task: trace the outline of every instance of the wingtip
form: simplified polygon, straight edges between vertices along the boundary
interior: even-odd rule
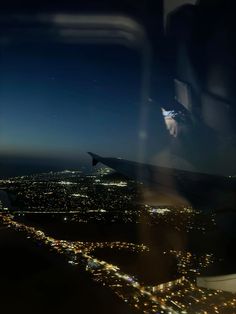
[[[92,164],[93,166],[97,165],[98,161],[99,162],[96,157],[96,155],[91,152],[88,152],[88,153],[92,158]]]

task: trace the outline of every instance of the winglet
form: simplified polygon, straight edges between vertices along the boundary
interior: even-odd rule
[[[95,166],[96,166],[99,161],[96,157],[97,157],[97,155],[90,152],[87,153],[92,157],[92,165]]]

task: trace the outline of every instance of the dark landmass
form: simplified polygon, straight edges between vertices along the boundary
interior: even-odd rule
[[[110,263],[117,265],[121,270],[134,276],[144,285],[148,285],[153,286],[165,282],[171,281],[179,276],[177,269],[177,263],[176,258],[172,255],[164,256],[160,250],[153,249],[148,252],[140,252],[138,253],[128,252],[124,250],[123,251],[116,249],[105,248],[99,249],[99,248],[94,251],[94,256],[100,259],[105,260]]]

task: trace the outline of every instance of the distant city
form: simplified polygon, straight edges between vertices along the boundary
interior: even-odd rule
[[[45,248],[57,256],[61,256],[68,262],[68,266],[77,268],[89,274],[89,280],[97,282],[100,286],[111,290],[124,304],[133,313],[235,313],[236,301],[235,294],[218,290],[207,289],[198,284],[198,278],[212,271],[220,263],[224,262],[221,247],[221,240],[217,238],[217,227],[213,211],[207,214],[189,206],[156,206],[146,203],[142,196],[143,190],[143,185],[128,179],[114,172],[108,168],[98,168],[92,173],[85,173],[79,170],[69,170],[14,177],[0,180],[0,227],[18,232],[33,243],[39,244],[38,250]],[[215,241],[211,242],[213,234]]]

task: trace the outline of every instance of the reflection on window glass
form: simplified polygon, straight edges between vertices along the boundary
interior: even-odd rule
[[[170,104],[161,103],[159,93],[164,93],[167,87],[153,87],[156,78],[160,82],[158,63],[152,62],[148,42],[138,48],[132,45],[46,41],[31,40],[1,41],[0,80],[0,239],[1,259],[0,264],[2,307],[5,313],[14,313],[18,310],[37,313],[68,313],[77,311],[83,313],[235,313],[236,299],[236,279],[233,252],[235,237],[235,174],[228,175],[234,166],[233,157],[234,148],[230,139],[215,133],[205,121],[216,121],[208,107],[211,103],[206,100],[201,114],[194,108],[194,97],[190,96],[191,82],[179,84],[178,97]],[[181,89],[183,85],[188,96],[189,106],[181,106]],[[218,156],[217,151],[223,146],[228,149],[224,156]]]

